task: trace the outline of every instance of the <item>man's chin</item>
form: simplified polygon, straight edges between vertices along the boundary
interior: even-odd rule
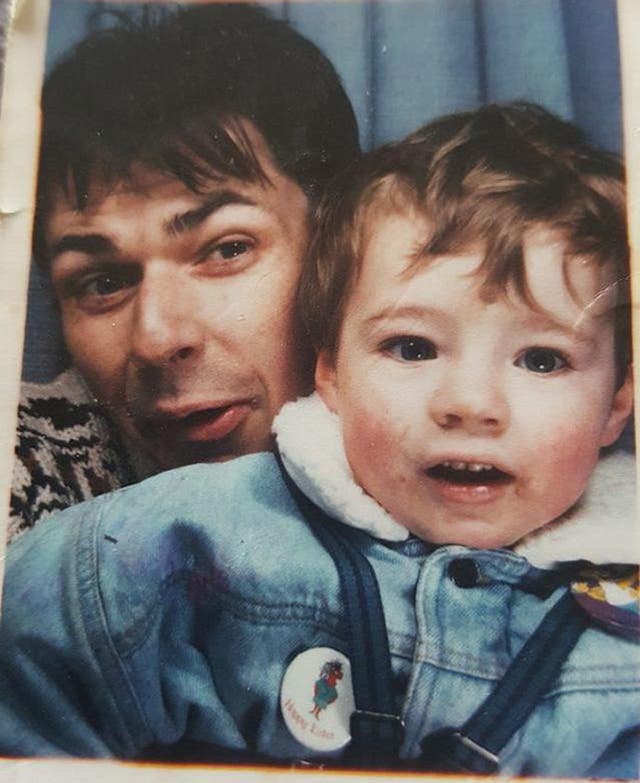
[[[223,462],[248,454],[271,449],[270,419],[248,405],[235,405],[221,411],[200,411],[185,417],[172,419],[149,418],[136,421],[132,418],[127,418],[120,428],[125,437],[129,453],[135,466],[141,468],[138,475],[150,475],[157,472],[197,463],[208,463]]]
[[[161,448],[156,444],[146,444],[146,450],[159,470],[167,470],[199,463],[215,463],[224,462],[253,453],[270,450],[272,446],[271,435],[265,437],[247,441],[242,439],[231,437],[210,441],[199,441],[175,444],[169,447],[163,443]]]

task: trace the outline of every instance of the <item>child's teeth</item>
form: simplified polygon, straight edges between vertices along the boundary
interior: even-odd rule
[[[456,470],[467,470],[471,472],[476,472],[492,470],[492,465],[484,463],[471,463],[459,461],[445,461],[441,464],[448,468]]]

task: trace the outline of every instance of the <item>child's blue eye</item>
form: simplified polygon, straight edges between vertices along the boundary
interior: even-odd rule
[[[395,358],[411,362],[430,360],[435,359],[437,355],[436,349],[432,342],[424,338],[412,336],[403,336],[386,342],[384,349]]]
[[[548,374],[560,370],[567,366],[567,361],[556,351],[552,349],[539,347],[535,347],[527,350],[516,360],[516,366],[538,374]]]

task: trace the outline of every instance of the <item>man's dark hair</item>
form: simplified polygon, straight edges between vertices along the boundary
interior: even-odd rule
[[[169,11],[147,6],[127,14],[116,14],[117,24],[89,35],[59,62],[45,82],[42,99],[43,119],[35,241],[37,255],[41,255],[39,237],[52,192],[61,190],[80,210],[90,201],[92,183],[111,184],[128,177],[135,163],[175,176],[197,193],[222,175],[248,180],[266,180],[240,120],[250,120],[263,135],[278,166],[314,201],[330,178],[359,154],[357,127],[353,111],[335,69],[317,47],[284,23],[257,7],[241,3],[207,5]]]

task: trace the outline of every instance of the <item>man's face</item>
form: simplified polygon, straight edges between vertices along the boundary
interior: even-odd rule
[[[95,194],[84,211],[78,211],[61,194],[54,202],[46,227],[46,241],[52,257],[51,277],[60,305],[66,343],[77,367],[127,438],[157,467],[164,468],[200,461],[218,461],[269,448],[271,419],[283,403],[307,389],[309,358],[301,342],[292,303],[308,239],[308,202],[299,187],[276,169],[263,143],[257,146],[258,158],[270,182],[264,185],[231,179],[212,182],[205,195],[195,195],[178,180],[148,169],[134,170],[130,179]]]
[[[605,292],[610,279],[592,263],[576,258],[569,262],[570,291],[563,273],[563,244],[548,235],[533,238],[524,246],[527,280],[534,299],[545,311],[529,307],[515,293],[488,303],[481,293],[482,275],[476,273],[483,256],[478,252],[427,259],[415,269],[410,267],[427,234],[427,223],[417,215],[381,217],[365,249],[362,268],[347,304],[335,360],[323,351],[315,374],[319,391],[341,419],[347,457],[357,481],[399,522],[420,537],[436,544],[454,543],[483,548],[506,547],[562,514],[579,498],[598,459],[600,448],[616,440],[632,407],[630,381],[616,392],[613,321],[606,313],[613,301]]]

